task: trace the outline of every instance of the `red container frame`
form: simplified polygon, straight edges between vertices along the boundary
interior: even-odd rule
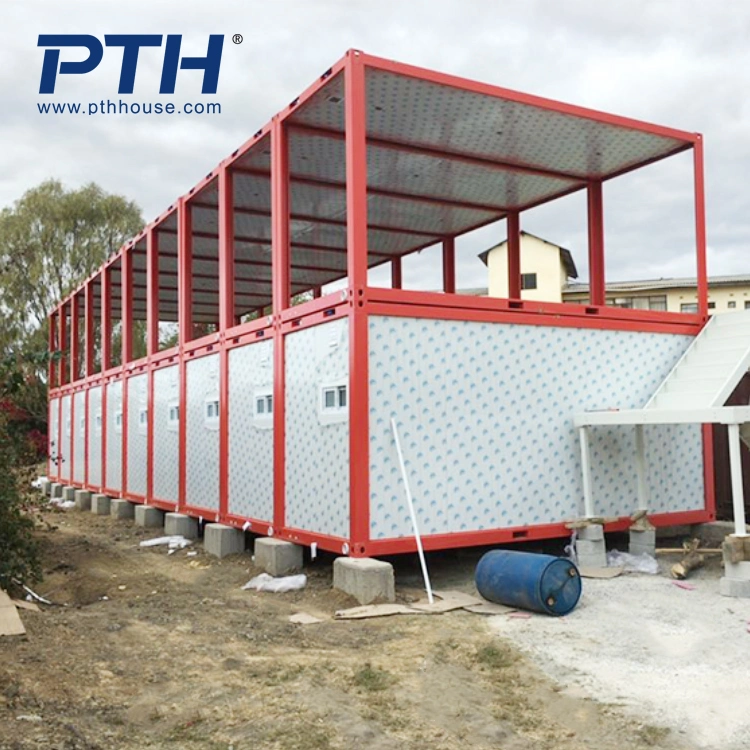
[[[361,557],[415,551],[414,537],[382,540],[370,539],[369,503],[368,318],[379,315],[697,335],[707,320],[708,296],[702,136],[577,107],[378,58],[353,49],[279,114],[79,286],[49,315],[50,350],[63,353],[50,363],[50,396],[58,406],[57,453],[72,452],[72,443],[63,447],[62,396],[102,385],[102,485],[91,485],[87,466],[84,484],[67,483],[231,525],[303,544]],[[455,235],[441,238],[444,293],[417,292],[401,289],[401,256],[392,258],[392,289],[369,287],[368,281],[368,191],[367,148],[374,141],[367,133],[366,73],[369,68],[465,91],[538,107],[542,110],[679,140],[674,153],[692,149],[698,303],[698,315],[626,309],[606,306],[605,287],[602,179],[587,180],[591,305],[578,305],[525,301],[520,298],[520,211],[507,210],[509,299],[494,299],[455,295]],[[285,520],[285,337],[301,328],[320,324],[344,315],[349,319],[350,423],[350,527],[346,539],[290,527]],[[313,300],[292,306],[289,132],[302,127],[291,118],[339,73],[344,76],[344,134],[346,162],[346,289],[323,297],[319,287],[313,287]],[[219,510],[185,505],[186,419],[180,419],[180,477],[178,502],[154,496],[153,408],[148,409],[147,494],[130,493],[127,486],[127,382],[135,374],[146,373],[149,405],[154,403],[154,372],[162,367],[180,366],[180,413],[186,414],[186,361],[218,352],[220,365]],[[245,518],[228,512],[229,438],[228,352],[260,337],[274,340],[274,491],[272,519]],[[234,307],[235,283],[234,176],[241,171],[236,164],[259,140],[270,137],[272,295],[270,312],[249,323],[238,323]],[[218,331],[193,340],[193,210],[197,193],[216,181],[218,191]],[[159,226],[176,212],[179,343],[165,352],[158,349],[159,271]],[[424,545],[427,550],[566,536],[564,523],[533,526],[425,536]],[[122,480],[118,491],[107,471],[107,387],[117,380],[123,381]],[[145,242],[147,279],[146,356],[133,362],[133,307],[125,302],[132,298],[135,246]],[[711,426],[703,426],[705,506],[701,510],[653,516],[655,525],[702,522],[715,518]],[[112,269],[121,262],[122,363],[112,367]],[[95,372],[94,284],[101,284],[101,370]],[[85,305],[85,350],[82,358],[84,373],[77,372],[79,306]],[[61,478],[57,456],[49,456],[48,474],[53,480]],[[655,161],[652,157],[610,175],[606,179]],[[544,175],[544,170],[514,163],[511,168]],[[88,461],[88,401],[87,395],[84,460]],[[606,526],[613,531],[627,528],[627,517]],[[391,146],[420,152],[425,149],[415,144],[399,143]],[[74,402],[71,398],[71,425],[75,426]]]

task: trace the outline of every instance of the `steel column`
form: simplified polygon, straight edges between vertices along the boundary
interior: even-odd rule
[[[235,321],[234,308],[234,212],[233,175],[225,164],[220,168],[218,181],[219,199],[218,221],[219,243],[219,327],[222,344],[219,354],[219,406],[220,410],[219,431],[219,515],[222,519],[228,514],[229,476],[229,359],[224,337],[226,330],[233,326]]]
[[[368,322],[365,295],[368,266],[367,252],[368,246],[366,111],[365,70],[359,51],[349,51],[345,69],[345,133],[347,212],[347,264],[350,302],[349,339],[349,385],[350,517],[351,554],[358,556],[366,554],[366,544],[369,540],[369,420],[368,397]]]
[[[591,306],[604,306],[606,302],[603,213],[603,205],[602,186],[601,182],[591,182],[588,188],[588,240],[589,280],[590,302]]]
[[[515,211],[508,214],[507,221],[507,265],[508,299],[520,299],[522,290],[521,287],[521,272],[520,217],[518,212]]]
[[[191,207],[184,197],[178,200],[177,213],[178,235],[177,239],[178,253],[178,316],[179,338],[179,425],[179,483],[177,503],[177,509],[181,510],[186,503],[187,404],[187,385],[185,351],[185,346],[193,336],[192,302],[192,224]]]
[[[70,350],[69,375],[69,382],[73,383],[78,380],[79,374],[78,368],[79,350],[79,327],[80,299],[78,293],[72,297],[70,305],[71,314],[70,333],[70,339],[71,343]]]
[[[111,270],[109,267],[104,269],[102,273],[101,326],[101,348],[102,372],[105,372],[111,368],[112,336],[112,289]]]
[[[147,232],[146,240],[147,294],[147,330],[146,334],[147,354],[150,356],[158,352],[159,344],[159,243],[158,234],[152,226]]]
[[[291,306],[291,290],[290,286],[291,272],[290,233],[289,165],[288,138],[285,125],[280,118],[275,118],[271,127],[271,192],[272,214],[272,309],[274,320],[273,452],[274,460],[274,512],[273,522],[276,530],[281,530],[285,525],[285,341],[281,326],[281,313]]]
[[[402,289],[402,260],[400,256],[391,260],[391,285],[392,289]]]
[[[697,284],[698,311],[701,316],[708,316],[708,285],[706,247],[705,191],[704,184],[703,138],[699,135],[695,142],[693,151],[694,165],[695,230],[696,238]]]
[[[443,282],[443,289],[444,293],[454,294],[456,290],[455,252],[455,237],[444,238],[442,245],[442,260]]]
[[[133,308],[132,304],[133,294],[133,257],[132,252],[126,250],[121,256],[122,264],[122,299],[121,297],[122,322],[121,341],[122,345],[121,364],[124,366],[133,359]]]

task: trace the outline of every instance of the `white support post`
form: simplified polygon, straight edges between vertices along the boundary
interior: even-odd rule
[[[579,430],[583,487],[584,499],[584,511],[585,517],[590,518],[594,517],[594,507],[591,486],[590,452],[589,439],[589,428],[583,425]]]
[[[729,446],[733,509],[736,536],[747,536],[744,503],[744,496],[740,444],[740,432],[738,424],[727,424]]]
[[[647,510],[649,500],[646,479],[646,462],[645,447],[644,426],[638,423],[635,427],[637,485],[638,510]]]

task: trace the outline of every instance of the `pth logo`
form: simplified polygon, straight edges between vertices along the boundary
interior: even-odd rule
[[[103,59],[104,49],[100,40],[95,36],[82,34],[60,34],[48,35],[40,34],[37,46],[45,47],[39,94],[54,94],[58,74],[65,75],[82,75],[92,72]],[[202,94],[216,94],[223,47],[223,35],[210,35],[206,57],[180,57],[182,35],[166,35],[166,41],[159,94],[174,94],[177,70],[204,70],[202,89]],[[129,34],[104,35],[104,42],[107,47],[123,47],[123,55],[118,90],[118,94],[132,94],[134,85],[140,47],[162,47],[163,35]],[[62,47],[80,47],[88,50],[88,56],[84,60],[59,62]]]

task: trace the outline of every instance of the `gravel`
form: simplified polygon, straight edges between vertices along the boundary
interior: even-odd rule
[[[583,596],[575,611],[562,619],[540,615],[524,620],[500,616],[491,618],[491,628],[512,640],[572,695],[584,693],[601,702],[615,704],[652,725],[669,728],[691,744],[709,750],[746,750],[750,735],[750,600],[722,597],[719,593],[720,568],[718,562],[709,569],[700,570],[690,581],[695,590],[680,589],[664,573],[654,576],[631,574],[608,580],[585,579]]]

